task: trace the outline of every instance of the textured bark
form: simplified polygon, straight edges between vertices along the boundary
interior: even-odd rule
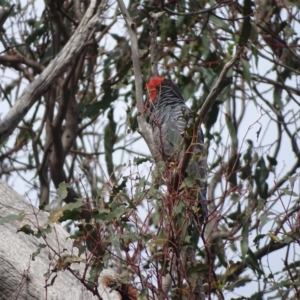
[[[82,283],[78,280],[67,270],[56,273],[50,276],[49,284],[54,275],[58,275],[53,286],[47,287],[47,298],[45,286],[47,284],[43,275],[54,267],[52,264],[56,259],[53,260],[53,251],[47,247],[41,250],[40,254],[33,260],[31,258],[32,254],[37,250],[39,244],[44,242],[43,238],[38,239],[32,235],[28,235],[22,232],[17,232],[17,230],[26,224],[38,224],[42,227],[47,221],[49,213],[40,211],[18,194],[4,182],[0,180],[0,221],[4,216],[13,215],[25,214],[25,218],[22,222],[14,221],[0,225],[0,299],[38,299],[58,299],[62,300],[97,299],[92,293],[84,289]],[[67,232],[59,225],[55,224],[51,233],[47,235],[47,242],[54,250],[61,254],[72,254],[72,243]],[[72,264],[72,269],[83,269],[83,264]],[[33,225],[30,226],[34,229]]]

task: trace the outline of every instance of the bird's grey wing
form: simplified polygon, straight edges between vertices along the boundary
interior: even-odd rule
[[[164,138],[163,143],[163,147],[165,155],[169,158],[170,161],[178,161],[182,155],[184,148],[184,132],[189,122],[189,118],[186,114],[190,112],[184,107],[177,106],[172,108],[166,115],[165,119],[162,126],[162,133]]]

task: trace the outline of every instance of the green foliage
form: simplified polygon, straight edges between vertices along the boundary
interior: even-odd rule
[[[18,232],[22,232],[28,235],[34,235],[34,232],[29,224],[27,224],[23,226],[16,231]]]
[[[262,156],[257,163],[257,165],[255,171],[254,178],[257,185],[258,192],[260,197],[264,199],[267,199],[268,197],[268,184],[266,181],[269,175],[269,172],[265,164],[264,158]]]
[[[242,60],[242,65],[243,69],[244,77],[249,86],[251,86],[251,77],[250,66],[249,62],[248,62],[244,60]]]
[[[259,241],[260,240],[266,236],[265,234],[260,234],[256,236],[253,240],[253,241],[256,245]]]
[[[84,106],[84,110],[82,114],[81,115],[82,118],[86,118],[87,117],[91,119],[98,115],[101,110],[105,110],[110,107],[110,103],[114,100],[111,99],[115,99],[110,88],[109,88],[105,90],[104,95],[101,101],[92,103],[89,103]]]
[[[35,257],[37,257],[39,255],[41,250],[46,248],[48,246],[45,244],[40,243],[37,248],[37,250],[32,254],[32,258],[34,261]],[[45,273],[44,275],[45,277],[49,277],[50,275],[49,273],[48,276],[45,276]]]
[[[248,253],[249,247],[249,228],[251,224],[248,219],[248,221],[247,221],[243,224],[242,231],[241,247],[242,256],[242,260],[244,261],[247,253]]]
[[[149,160],[149,158],[146,158],[134,157],[133,161],[137,166],[145,162],[148,162]]]
[[[63,206],[56,209],[51,212],[48,218],[49,225],[50,223],[61,222],[71,219],[75,219],[78,215],[81,210],[78,209],[81,208],[83,204],[83,201],[80,199],[78,199],[77,202],[73,203],[66,204]]]
[[[113,154],[114,150],[114,146],[117,138],[116,135],[116,131],[117,125],[113,118],[113,109],[109,109],[111,110],[108,113],[108,117],[109,123],[105,126],[104,131],[104,139],[105,157],[107,168],[108,173],[111,178],[115,183],[116,179],[114,173]]]
[[[257,274],[259,275],[263,275],[264,273],[264,272],[261,268],[255,255],[252,251],[251,248],[248,248],[248,255],[246,261],[247,266],[251,269]]]
[[[26,44],[30,46],[32,43],[36,42],[36,40],[40,38],[45,34],[47,33],[49,29],[47,25],[43,25],[36,23],[33,24],[35,25],[31,26],[34,28],[33,32],[29,35],[28,36],[25,40]],[[33,25],[32,24],[29,19],[29,25]]]

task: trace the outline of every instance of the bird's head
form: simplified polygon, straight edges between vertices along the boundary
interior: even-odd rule
[[[146,85],[146,87],[148,91],[150,98],[150,99],[152,102],[155,98],[157,94],[157,88],[165,79],[164,77],[156,76],[154,77],[152,77]]]

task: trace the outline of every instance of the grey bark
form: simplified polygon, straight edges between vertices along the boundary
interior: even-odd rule
[[[53,273],[48,281],[49,284],[54,275],[58,275],[53,286],[48,286],[46,295],[46,282],[43,274],[53,269],[55,261],[59,258],[53,254],[55,252],[47,247],[41,250],[40,254],[33,260],[31,259],[32,255],[37,249],[39,244],[45,242],[43,238],[37,238],[32,235],[28,235],[22,232],[17,232],[17,230],[26,224],[30,224],[33,230],[35,225],[43,226],[48,220],[48,213],[40,211],[33,206],[4,182],[0,180],[0,222],[3,217],[10,215],[26,214],[23,221],[14,221],[0,225],[0,299],[37,300],[47,299],[52,300],[81,300],[98,299],[93,294],[85,289],[80,281],[73,276],[68,270]],[[57,252],[61,254],[67,254],[76,253],[76,249],[72,248],[72,243],[67,232],[59,224],[51,225],[53,233],[47,234],[47,243]],[[81,272],[85,264],[81,263],[79,264],[72,264],[71,268]]]

